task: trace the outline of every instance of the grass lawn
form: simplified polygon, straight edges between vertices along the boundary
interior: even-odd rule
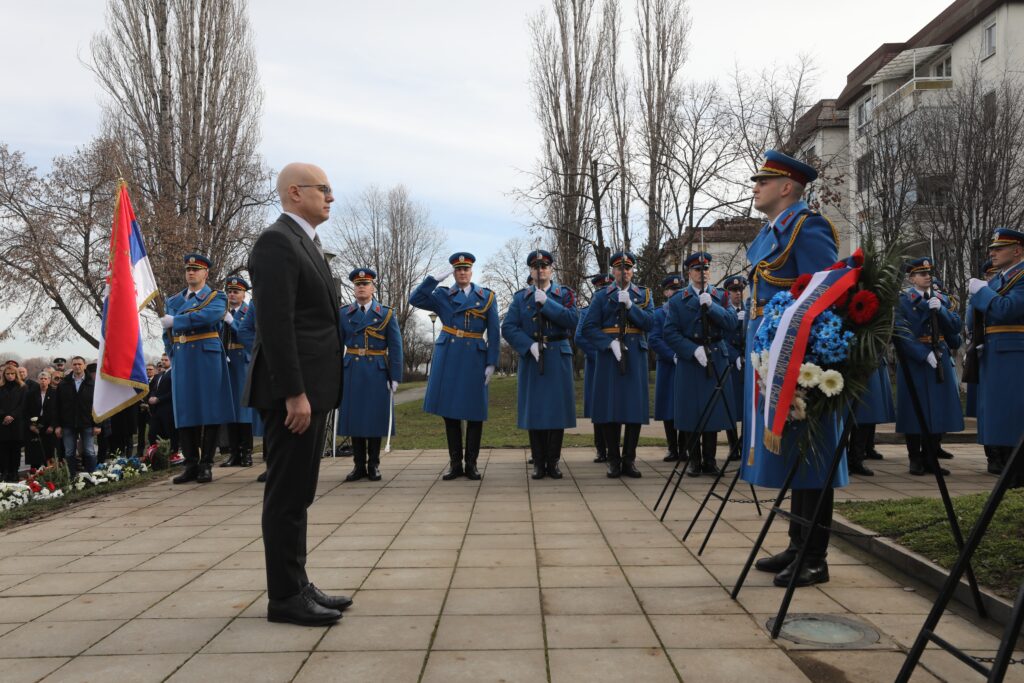
[[[517,428],[517,378],[511,377],[495,377],[490,386],[489,397],[489,419],[483,426],[482,447],[487,448],[529,447],[527,431]],[[440,417],[423,412],[421,400],[397,406],[397,434],[392,440],[392,449],[447,449],[443,421]],[[593,446],[592,434],[565,434],[564,447],[578,446],[582,447]],[[640,446],[666,446],[664,438],[641,437]],[[582,379],[576,381],[577,415],[582,415]],[[650,390],[651,412],[653,416],[654,383],[652,378]]]
[[[979,583],[1004,597],[1014,599],[1024,575],[1024,542],[1020,541],[1024,533],[1024,489],[1014,489],[1007,493],[972,561]],[[891,534],[916,527],[937,519],[945,520],[944,510],[940,499],[912,498],[900,500],[862,501],[838,503],[836,510],[857,524],[884,534]],[[951,567],[958,555],[948,524],[940,524],[896,538],[896,542],[947,569]],[[965,537],[976,521],[989,494],[984,493],[954,497],[953,503]]]
[[[145,472],[135,477],[94,487],[85,488],[79,491],[65,490],[65,496],[56,499],[32,501],[22,506],[9,510],[0,512],[0,530],[17,522],[36,521],[76,503],[100,496],[104,496],[167,478],[176,472],[169,470]]]

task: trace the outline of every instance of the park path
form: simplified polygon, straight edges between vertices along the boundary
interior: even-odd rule
[[[311,578],[323,589],[354,594],[356,604],[331,628],[304,628],[267,623],[260,521],[262,486],[254,481],[261,468],[216,470],[213,484],[176,487],[164,481],[99,499],[0,534],[0,678],[4,681],[359,681],[417,682],[422,681],[625,681],[892,681],[931,603],[931,593],[907,577],[874,567],[857,551],[841,545],[830,552],[831,582],[798,591],[790,613],[836,613],[867,623],[881,634],[881,642],[864,649],[828,651],[769,639],[764,625],[783,595],[764,573],[753,572],[736,602],[728,595],[760,525],[752,505],[732,504],[702,557],[695,554],[702,537],[678,540],[710,480],[687,478],[664,524],[650,511],[668,471],[659,448],[641,449],[643,480],[608,480],[587,449],[566,449],[563,481],[531,481],[523,449],[483,452],[483,482],[439,480],[448,456],[441,451],[397,451],[383,458],[384,482],[341,484],[350,462],[325,460],[309,527]],[[907,475],[902,449],[886,446],[873,479],[858,479],[838,497],[871,499],[933,494],[933,483]],[[951,488],[956,493],[987,490],[992,484],[974,447],[953,445]],[[940,623],[939,634],[978,653],[989,653],[997,644],[990,625],[978,626],[961,610]],[[929,650],[914,681],[970,681],[974,675],[946,654]],[[787,542],[781,522],[768,537],[768,551],[779,551]],[[1007,680],[1024,680],[1019,666]]]

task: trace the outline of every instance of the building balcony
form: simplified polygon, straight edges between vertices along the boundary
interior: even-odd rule
[[[949,77],[919,77],[911,79],[879,103],[878,108],[899,104],[910,97],[924,92],[948,89],[953,86],[953,79]],[[915,97],[915,105],[917,104]]]

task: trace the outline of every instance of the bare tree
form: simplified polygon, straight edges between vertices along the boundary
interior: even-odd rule
[[[337,268],[339,277],[345,286],[349,285],[347,275],[353,268],[370,267],[377,272],[377,298],[383,303],[394,308],[403,337],[412,332],[408,325],[414,310],[409,303],[409,294],[439,262],[446,239],[445,233],[432,225],[427,208],[411,198],[405,186],[399,185],[386,190],[372,185],[355,196],[345,199],[340,211],[331,221],[327,241],[329,246],[340,255],[332,264]]]
[[[542,12],[531,19],[529,25],[532,41],[532,60],[531,81],[535,111],[541,126],[543,146],[538,168],[532,175],[532,186],[519,192],[519,197],[534,208],[534,226],[553,232],[553,246],[565,283],[577,290],[586,273],[587,247],[596,244],[589,235],[592,228],[587,219],[592,209],[589,201],[588,178],[590,161],[594,157],[601,128],[602,83],[605,73],[604,58],[607,29],[606,23],[598,24],[594,17],[595,0],[552,0],[552,15]]]
[[[615,247],[631,250],[630,211],[633,195],[631,138],[633,134],[629,101],[631,90],[631,83],[621,62],[621,29],[620,6],[618,0],[605,0],[603,11],[606,33],[606,41],[604,46],[606,51],[603,107],[606,111],[604,137],[605,156],[613,170],[612,176],[605,181],[609,191],[606,195],[608,211],[603,212],[607,220],[612,243]],[[604,253],[595,253],[600,269],[607,269],[607,261]],[[600,202],[600,181],[595,168],[592,172],[591,184],[598,184],[598,198]],[[604,235],[600,234],[596,236],[603,245]]]
[[[405,368],[405,381],[421,378],[432,358],[433,348],[432,334],[422,318],[413,316],[407,323],[403,336],[403,357]]]
[[[272,203],[271,174],[258,155],[262,102],[253,37],[243,0],[108,0],[107,30],[92,39],[92,72],[110,98],[105,117],[105,135],[119,144],[117,161],[132,186],[137,211],[147,228],[146,237],[158,282],[165,293],[181,288],[180,260],[183,250],[200,249],[213,259],[216,273],[227,275],[244,267],[249,248],[265,222],[265,207]]]
[[[487,260],[483,267],[482,283],[494,292],[501,312],[507,311],[515,293],[526,287],[526,283],[529,273],[525,263],[526,256],[533,246],[527,238],[512,238],[504,243],[500,249]]]

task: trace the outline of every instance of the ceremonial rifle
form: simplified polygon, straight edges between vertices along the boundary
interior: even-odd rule
[[[538,344],[539,353],[537,359],[539,374],[544,376],[545,368],[545,355],[546,345],[545,322],[544,317],[541,311],[541,305],[537,304],[536,322],[537,322],[536,340]],[[536,294],[537,288],[535,284],[534,289],[534,300],[536,304]]]
[[[627,310],[625,303],[620,303],[618,314],[618,328],[617,339],[620,345],[620,356],[618,360],[618,366],[620,375],[625,375],[627,371],[627,365],[626,354],[627,348],[626,344]],[[619,271],[619,275],[617,283],[618,291],[625,291],[624,269],[620,266]]]
[[[708,313],[708,306],[702,303],[700,315],[704,350],[707,362],[705,366],[706,376],[709,378],[713,377],[712,362],[712,351],[708,342],[710,331]],[[701,244],[701,255],[700,260],[701,266],[708,268],[709,266],[704,260],[704,237],[703,228],[697,228],[700,230]],[[703,270],[701,277],[701,294],[705,293],[707,289],[707,270]]]
[[[930,309],[931,349],[937,361],[936,368],[936,381],[940,384],[944,382],[944,373],[942,363],[941,336],[938,319],[938,315],[936,309]],[[931,245],[931,270],[934,271],[935,264],[934,255],[934,234],[932,234]],[[934,275],[932,275],[932,283],[928,289],[927,296],[929,300],[936,295],[934,288]]]

